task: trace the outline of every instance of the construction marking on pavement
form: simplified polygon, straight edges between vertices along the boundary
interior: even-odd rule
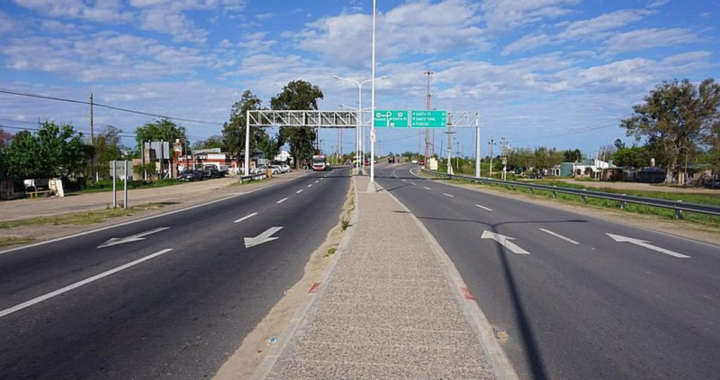
[[[539,230],[566,241],[576,245],[577,245],[581,244],[571,239],[551,231],[543,228],[539,228]]]
[[[432,189],[428,187],[423,187],[427,190],[432,190]]]
[[[0,318],[26,308],[59,295],[80,287],[131,267],[171,251],[173,249],[165,249],[155,253],[107,271],[91,277],[38,297],[10,308],[0,311]]]
[[[444,193],[442,194],[448,197],[454,198],[454,196],[450,194],[446,193]]]
[[[316,293],[317,291],[321,286],[321,282],[314,282],[312,286],[311,287],[308,292],[309,294]]]
[[[301,189],[295,192],[298,194],[302,192],[304,191]]]
[[[474,300],[474,297],[469,289],[470,288],[464,287],[462,289],[461,287],[462,294],[463,292],[464,299],[469,300]]]
[[[475,206],[482,209],[489,211],[493,211],[493,210],[487,207],[477,204]]]
[[[258,213],[256,212],[251,214],[250,214],[246,216],[234,221],[234,223],[238,223],[248,219],[257,215]]]
[[[691,258],[691,256],[686,255],[669,250],[649,244],[649,242],[643,240],[607,233],[607,235],[617,242],[621,243],[625,242],[637,245],[642,247],[669,255],[678,258]]]
[[[484,230],[481,239],[493,239],[498,243],[511,251],[516,254],[530,254],[529,252],[523,249],[510,241],[516,239],[504,235]]]
[[[284,198],[278,201],[277,200],[277,204],[279,204],[287,200],[289,198]]]

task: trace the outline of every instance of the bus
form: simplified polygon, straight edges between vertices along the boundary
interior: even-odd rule
[[[312,158],[312,169],[315,171],[323,171],[329,169],[329,165],[327,164],[327,160],[325,155],[313,155]]]

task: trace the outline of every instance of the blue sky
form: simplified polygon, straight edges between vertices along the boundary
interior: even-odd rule
[[[649,91],[664,80],[688,78],[695,83],[718,74],[720,0],[455,0],[397,1],[377,0],[377,77],[387,75],[389,79],[377,82],[376,107],[382,109],[425,109],[426,70],[431,70],[432,108],[480,113],[483,156],[491,136],[496,142],[505,137],[513,147],[578,148],[588,154],[620,137],[632,144],[618,124]],[[87,101],[91,92],[98,103],[209,123],[180,122],[194,141],[221,134],[221,124],[228,120],[231,106],[247,88],[263,100],[264,107],[291,80],[302,79],[320,87],[325,96],[320,109],[337,110],[340,104],[357,106],[357,85],[336,80],[333,74],[362,81],[370,78],[372,0],[3,0],[0,4],[0,89]],[[73,124],[80,131],[89,134],[89,106],[0,94],[0,124],[9,132],[35,127],[38,120],[52,119]],[[95,127],[113,125],[123,130],[130,146],[134,129],[153,118],[95,108]],[[379,153],[417,151],[417,130],[378,130]],[[464,155],[473,155],[473,129],[462,129],[455,136]],[[324,151],[336,151],[337,131],[321,131]],[[346,130],[343,139],[343,152],[353,150],[354,131]],[[370,107],[370,84],[363,86],[363,107]],[[436,132],[435,145],[447,146],[447,135]]]

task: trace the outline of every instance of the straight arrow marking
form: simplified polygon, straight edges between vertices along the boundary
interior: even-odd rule
[[[97,247],[98,248],[102,248],[121,244],[143,240],[145,236],[159,232],[171,228],[169,227],[161,227],[152,230],[122,238],[112,238]]]
[[[257,215],[257,212],[250,214],[246,216],[234,221],[234,223],[238,223],[248,219]]]
[[[646,241],[623,236],[605,233],[610,237],[617,242],[625,242],[633,244],[652,250],[659,252],[678,258],[692,258],[689,256],[669,250],[659,247],[650,244]]]
[[[250,248],[270,241],[276,240],[279,238],[271,236],[283,228],[283,227],[274,226],[265,231],[259,235],[255,237],[245,237],[244,240],[246,248]]]
[[[492,239],[511,251],[516,254],[531,254],[509,240],[514,240],[514,238],[484,230],[481,239]]]
[[[546,229],[540,228],[539,229],[539,230],[566,241],[576,245],[579,245],[580,243],[561,235]]]

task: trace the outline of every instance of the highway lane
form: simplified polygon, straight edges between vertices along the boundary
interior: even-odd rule
[[[204,206],[44,245],[0,254],[0,364],[3,379],[147,378],[166,375],[179,379],[195,379],[212,376],[243,339],[282,297],[285,291],[300,279],[310,254],[323,242],[328,231],[337,223],[349,184],[348,169],[318,173]],[[76,285],[95,276],[96,280],[17,310],[12,309],[55,291]],[[135,235],[145,239],[97,248],[111,239],[126,238]],[[249,240],[251,247],[246,249],[246,238],[259,237],[259,241]],[[123,266],[133,265],[104,277],[104,275]],[[272,231],[264,243],[263,234]]]
[[[510,339],[502,345],[521,377],[529,379],[709,379],[720,373],[720,363],[716,359],[720,349],[720,299],[720,248],[676,237],[512,199],[446,185],[442,181],[417,178],[408,172],[412,165],[380,167],[376,176],[378,183],[393,194],[415,214],[435,237],[455,264],[491,323],[509,334]],[[616,241],[608,234],[635,239],[630,242]],[[672,254],[691,256],[683,258]]]

